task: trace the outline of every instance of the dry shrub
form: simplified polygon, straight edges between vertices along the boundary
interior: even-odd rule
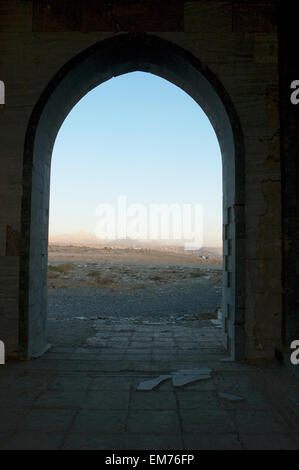
[[[73,263],[63,263],[65,264],[55,265],[49,265],[48,268],[48,275],[50,278],[54,278],[55,277],[50,277],[51,274],[55,273],[57,274],[56,278],[59,274],[68,274],[69,272],[73,267]]]
[[[93,278],[96,285],[103,286],[107,286],[113,284],[113,279],[108,277],[102,276],[102,274],[98,271],[91,271],[86,275],[89,277]]]
[[[191,272],[190,275],[191,278],[196,278],[200,277],[202,273],[198,271],[194,271],[196,272]]]

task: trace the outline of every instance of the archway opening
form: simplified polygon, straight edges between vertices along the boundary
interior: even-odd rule
[[[22,212],[22,254],[20,284],[20,354],[23,359],[41,354],[47,348],[46,335],[47,301],[47,268],[50,166],[55,139],[63,121],[75,104],[91,89],[113,77],[134,71],[149,72],[165,79],[179,87],[191,96],[203,109],[213,126],[221,149],[223,169],[223,238],[224,260],[223,307],[223,341],[226,348],[233,358],[238,359],[244,356],[244,299],[243,248],[244,231],[243,216],[244,195],[243,172],[243,151],[242,134],[238,119],[229,97],[214,75],[195,58],[180,48],[162,39],[146,34],[124,34],[104,41],[80,54],[64,66],[52,80],[38,102],[31,117],[25,143],[24,168],[24,189]]]
[[[192,347],[194,358],[204,355],[200,347],[201,339],[205,337],[205,350],[209,344],[214,353],[219,352],[219,330],[213,335],[200,337],[198,328],[221,324],[222,274],[222,181],[221,154],[216,135],[207,117],[195,101],[178,87],[157,76],[142,72],[133,72],[108,81],[92,90],[73,108],[60,128],[54,145],[51,166],[50,212],[48,266],[48,341],[55,346],[81,350],[91,345],[101,358],[112,356],[141,358],[145,361],[155,357],[186,359]],[[144,327],[140,335],[134,325]],[[115,327],[118,332],[115,343]]]

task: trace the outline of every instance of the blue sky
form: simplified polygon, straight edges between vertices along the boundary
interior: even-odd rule
[[[129,203],[154,203],[203,204],[204,218],[204,246],[220,246],[222,225],[222,170],[220,149],[215,133],[208,119],[198,104],[182,90],[164,79],[144,72],[134,72],[111,79],[92,90],[74,107],[65,120],[57,136],[52,157],[50,203],[50,234],[59,234],[79,232],[94,232],[97,221],[95,210],[100,203],[116,203],[118,195],[126,195]]]

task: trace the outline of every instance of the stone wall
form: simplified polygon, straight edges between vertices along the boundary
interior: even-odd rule
[[[279,32],[280,44],[279,51],[281,126],[281,161],[283,189],[282,194],[283,238],[283,306],[284,310],[283,323],[283,338],[285,346],[288,347],[292,341],[299,338],[299,209],[299,193],[298,189],[299,173],[298,157],[299,141],[298,125],[299,121],[299,104],[293,105],[290,99],[292,90],[290,86],[294,80],[299,80],[298,60],[293,51],[293,46],[297,40],[297,17],[290,8],[287,12],[282,3],[279,11],[280,25]]]
[[[234,332],[238,331],[239,345],[247,358],[273,357],[275,348],[281,346],[282,302],[282,250],[280,138],[278,79],[278,44],[274,2],[213,1],[174,2],[169,3],[172,21],[164,21],[159,32],[159,24],[146,21],[150,10],[144,10],[144,18],[129,22],[130,31],[143,30],[182,48],[200,60],[217,78],[232,101],[240,121],[245,147],[245,177],[236,175],[236,182],[243,192],[244,212],[243,229],[235,236],[240,249],[236,264],[232,263],[228,250],[224,253],[228,276],[237,284],[236,301],[241,315],[229,326]],[[42,93],[57,72],[71,59],[90,46],[110,37],[122,34],[124,11],[108,15],[112,31],[104,30],[102,17],[94,22],[92,14],[87,15],[89,1],[87,1],[83,20],[82,11],[72,10],[65,10],[45,9],[50,2],[36,2],[21,0],[3,0],[0,5],[1,38],[0,45],[0,78],[6,84],[6,102],[0,111],[1,154],[0,165],[0,338],[5,341],[7,351],[18,349],[19,323],[20,254],[23,236],[21,227],[23,182],[23,165],[25,138],[31,114]],[[238,219],[238,201],[234,201],[230,217]],[[35,295],[33,289],[26,301]],[[148,31],[149,23],[153,29]]]

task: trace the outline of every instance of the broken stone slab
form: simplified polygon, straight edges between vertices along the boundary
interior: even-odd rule
[[[164,381],[171,378],[171,375],[160,375],[159,377],[148,380],[142,382],[137,386],[137,390],[142,390],[146,391],[147,390],[151,390],[157,386]]]
[[[193,369],[182,369],[176,372],[174,372],[170,375],[162,375],[156,378],[142,382],[137,386],[137,390],[151,390],[168,378],[172,378],[172,382],[174,387],[181,387],[190,383],[193,383],[197,381],[203,380],[207,380],[212,378],[210,374],[213,371],[209,368],[195,368]]]
[[[212,370],[209,368],[198,368],[194,369],[182,369],[172,374],[172,380],[174,387],[179,387],[202,380],[207,380],[211,378],[210,374]]]
[[[197,381],[211,379],[211,375],[207,374],[174,374],[172,378],[172,380],[174,387],[181,387],[186,385],[187,384],[193,383]]]
[[[244,397],[242,397],[235,395],[227,393],[221,392],[218,393],[218,394],[220,398],[233,402],[241,402],[245,400]]]
[[[211,322],[215,327],[220,328],[222,327],[222,324],[221,320],[217,319],[211,319]]]

